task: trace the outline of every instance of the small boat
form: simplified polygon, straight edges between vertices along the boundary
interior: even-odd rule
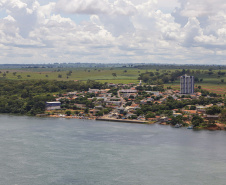
[[[178,124],[177,124],[173,127],[175,128],[179,128],[182,127]]]
[[[189,126],[188,125],[187,129],[193,129],[193,125]]]

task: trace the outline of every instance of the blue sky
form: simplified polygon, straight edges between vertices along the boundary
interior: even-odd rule
[[[0,5],[0,63],[37,63],[70,62],[85,62],[116,63],[120,62],[131,63],[164,63],[187,64],[226,64],[226,0],[117,0],[1,0]]]

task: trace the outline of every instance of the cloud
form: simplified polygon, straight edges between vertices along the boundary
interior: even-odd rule
[[[183,45],[187,47],[190,47],[195,46],[195,39],[196,37],[201,35],[202,31],[200,27],[200,24],[198,20],[194,17],[190,18],[189,18],[187,23],[184,27],[183,32],[184,30],[184,41]]]
[[[15,19],[15,23],[16,23],[19,29],[20,34],[24,37],[27,37],[30,31],[34,28],[37,21],[37,10],[39,6],[39,4],[37,1],[33,0],[34,1],[29,1],[29,3],[26,3],[20,0],[5,0],[2,4],[6,9],[9,15],[13,17]]]
[[[128,62],[185,63],[183,62],[193,63],[197,63],[197,61],[209,63],[213,61],[214,57],[222,63],[226,55],[226,3],[222,0],[199,0],[198,2],[194,0],[169,0],[166,4],[164,0],[57,0],[59,1],[49,0],[44,1],[36,0],[1,0],[0,5],[0,10],[7,14],[5,17],[0,18],[0,47],[1,51],[0,58],[0,62],[8,61],[15,62],[27,62],[31,61],[42,62]],[[84,21],[76,21],[77,17]]]
[[[59,0],[56,5],[56,6],[59,11],[62,11],[68,13],[72,13],[87,14],[91,14],[108,13],[111,8],[110,3],[106,0]]]
[[[195,17],[200,21],[201,25],[206,26],[206,24],[208,24],[207,20],[211,17],[213,16],[213,17],[219,12],[224,12],[225,15],[226,6],[226,2],[223,0],[198,0],[200,1],[194,0],[180,0],[179,3],[180,3],[180,7],[177,7],[173,13],[171,14],[175,17],[175,21],[183,25],[185,25],[189,17]]]
[[[198,0],[200,1],[194,0],[188,0],[186,1],[182,1],[184,7],[183,8],[181,12],[181,15],[188,17],[196,17],[209,16],[214,15],[216,14],[216,10],[221,11],[221,10],[225,11],[226,7],[226,2],[223,0]]]
[[[59,0],[56,5],[57,10],[61,12],[61,11],[66,13],[77,14],[95,14],[97,15],[102,14],[106,14],[110,15],[114,14],[121,15],[133,15],[136,11],[135,7],[134,6],[131,1],[125,0],[116,0],[112,3],[111,3],[107,0]]]

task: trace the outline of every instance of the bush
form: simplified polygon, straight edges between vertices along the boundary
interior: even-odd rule
[[[64,113],[68,116],[72,115],[71,114],[71,111],[67,111]]]

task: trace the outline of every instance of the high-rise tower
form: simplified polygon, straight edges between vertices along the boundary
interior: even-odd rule
[[[183,94],[193,94],[194,92],[194,76],[187,76],[185,73],[185,75],[180,77],[180,93]]]

